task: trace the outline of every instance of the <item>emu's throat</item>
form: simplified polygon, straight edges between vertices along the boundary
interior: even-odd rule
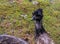
[[[35,24],[36,29],[41,29],[42,25],[42,22],[40,21],[36,21]]]
[[[35,28],[36,36],[39,37],[41,33],[42,34],[46,32],[44,28],[43,29],[42,21],[43,20],[39,21],[35,21]]]

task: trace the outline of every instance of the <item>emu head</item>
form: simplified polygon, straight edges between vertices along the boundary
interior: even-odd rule
[[[33,19],[35,21],[41,21],[43,17],[43,16],[42,12],[43,13],[42,9],[37,9],[37,10],[33,12],[32,20]]]

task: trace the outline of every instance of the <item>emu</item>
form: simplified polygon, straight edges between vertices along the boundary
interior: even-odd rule
[[[36,44],[54,44],[53,40],[50,38],[48,34],[44,28],[42,23],[43,15],[43,10],[39,8],[39,10],[38,8],[35,12],[34,10],[32,18],[34,20],[35,24],[35,34]]]
[[[34,11],[33,15],[33,19],[35,22],[35,27],[36,37],[37,37],[41,34],[46,33],[45,29],[43,28],[42,21],[43,16],[42,11],[43,13],[42,9],[38,9],[37,11]]]

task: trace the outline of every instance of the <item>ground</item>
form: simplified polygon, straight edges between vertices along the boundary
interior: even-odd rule
[[[55,0],[54,3],[51,3],[48,1],[47,0],[45,1],[38,0],[39,4],[37,5],[33,5],[32,2],[28,2],[28,0],[22,1],[22,3],[17,3],[16,0],[15,1],[14,3],[14,0],[11,4],[10,1],[6,0],[2,0],[4,1],[0,0],[0,34],[5,34],[12,35],[26,39],[24,38],[28,38],[30,43],[33,44],[34,44],[34,40],[33,42],[34,38],[34,22],[30,19],[32,19],[32,12],[37,9],[40,8],[44,9],[43,10],[44,17],[43,20],[43,25],[46,30],[50,35],[53,40],[54,40],[56,44],[60,44],[60,36],[59,38],[60,34],[60,14],[59,16],[60,12],[60,5],[59,0]]]

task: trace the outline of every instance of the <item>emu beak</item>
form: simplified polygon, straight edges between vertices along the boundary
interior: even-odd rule
[[[32,20],[35,20],[35,16],[34,17],[33,15]]]

